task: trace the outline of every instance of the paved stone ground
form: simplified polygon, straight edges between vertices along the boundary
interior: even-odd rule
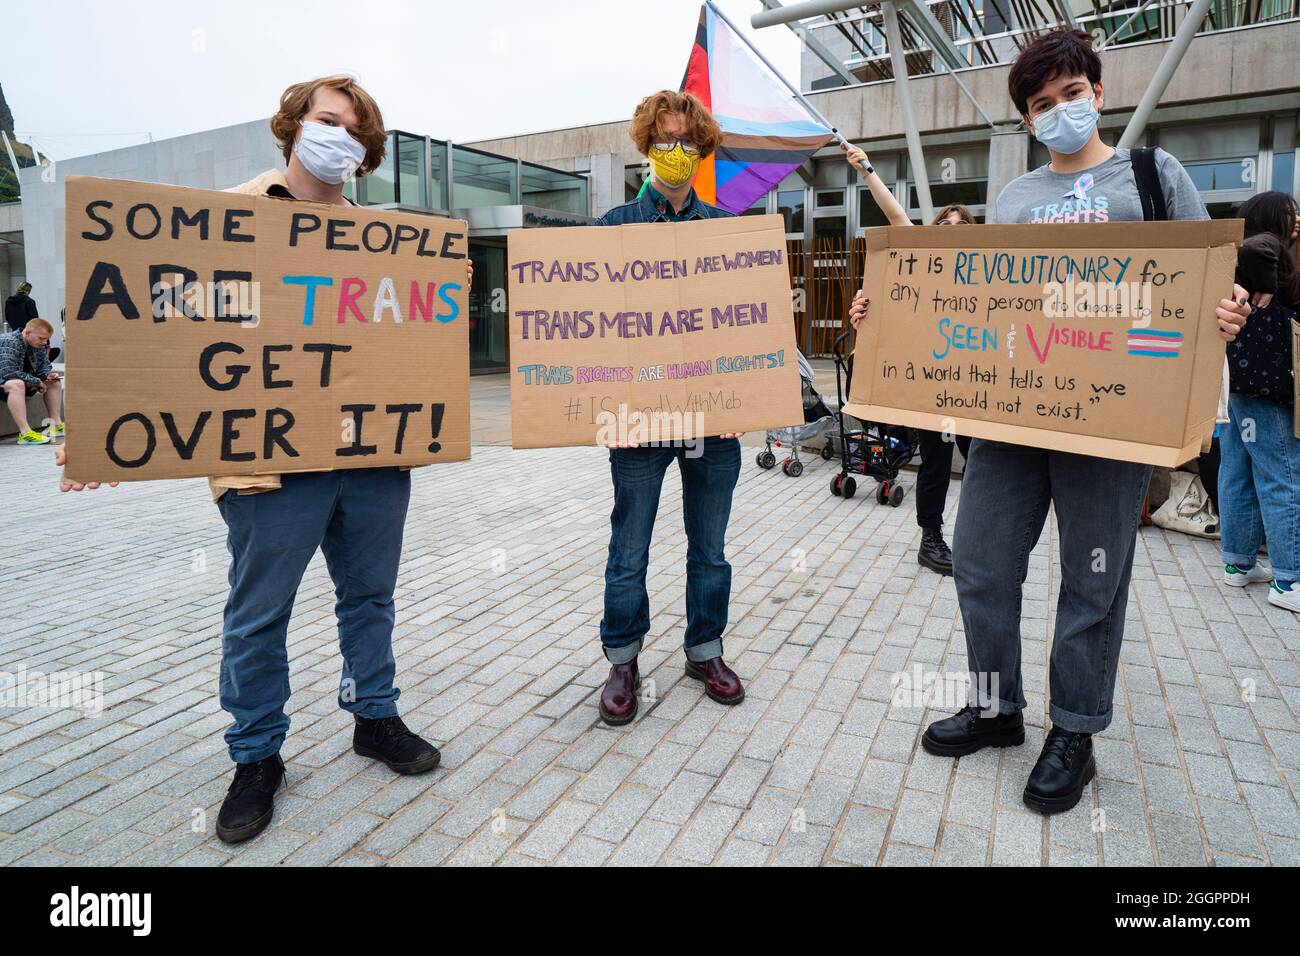
[[[97,718],[59,710],[0,710],[0,864],[784,864],[1297,864],[1300,860],[1299,623],[1256,590],[1223,588],[1214,544],[1147,528],[1140,537],[1113,725],[1097,739],[1099,777],[1076,810],[1049,820],[1024,809],[1019,792],[1043,739],[1048,634],[1059,570],[1051,527],[1032,557],[1023,631],[1030,731],[1024,747],[947,761],[917,747],[922,726],[942,710],[890,705],[892,675],[901,670],[967,670],[953,584],[917,567],[914,510],[829,496],[831,466],[814,459],[801,480],[757,470],[748,449],[728,542],[736,573],[726,655],[748,683],[748,700],[736,709],[712,704],[683,673],[684,557],[679,479],[666,480],[650,577],[654,627],[641,662],[656,697],[629,728],[609,729],[597,720],[596,699],[607,670],[597,640],[610,494],[605,455],[595,450],[514,452],[498,443],[509,433],[501,379],[475,379],[477,443],[472,462],[416,471],[398,599],[397,653],[405,719],[444,749],[443,767],[428,777],[400,778],[350,752],[350,717],[334,704],[339,671],[330,587],[319,556],[305,577],[290,632],[293,727],[284,751],[290,777],[269,832],[235,850],[216,841],[212,825],[230,775],[215,692],[226,561],[223,526],[200,481],[137,485],[77,496],[56,495],[48,451],[0,446],[12,533],[3,560],[5,633],[0,638],[0,670],[103,670],[107,709]]]

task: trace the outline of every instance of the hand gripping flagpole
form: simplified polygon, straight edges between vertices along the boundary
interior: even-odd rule
[[[808,112],[823,125],[829,128],[839,142],[844,145],[849,145],[847,141],[827,118],[810,103],[771,63],[719,8],[712,0],[704,0],[706,6],[729,27],[733,34],[737,36],[776,78],[782,83]]]

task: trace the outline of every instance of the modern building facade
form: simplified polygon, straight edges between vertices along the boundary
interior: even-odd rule
[[[506,236],[512,228],[590,223],[587,176],[393,129],[385,163],[368,177],[348,184],[349,197],[365,205],[468,220],[475,275],[469,295],[470,354],[472,371],[498,371],[507,367]],[[218,190],[247,181],[267,169],[284,167],[284,158],[271,136],[268,119],[62,161],[51,165],[21,170],[21,209],[7,215],[21,224],[15,251],[5,252],[7,206],[0,206],[0,258],[0,280],[9,261],[22,267],[44,315],[57,326],[65,300],[64,228],[66,176],[81,175],[162,183]]]
[[[988,201],[1011,179],[1048,161],[1045,149],[1027,132],[1007,93],[1008,65],[1022,46],[1043,30],[1069,22],[1092,32],[1103,53],[1105,102],[1101,135],[1115,145],[1143,99],[1192,4],[1188,0],[897,0],[909,97],[933,209],[961,201],[982,221]],[[1300,1],[1261,0],[1251,3],[1213,3],[1134,145],[1161,146],[1183,160],[1213,216],[1230,217],[1247,196],[1273,188],[1300,195],[1296,157],[1300,91]],[[867,150],[875,168],[916,223],[923,217],[916,172],[882,21],[883,2],[791,24],[804,40],[800,81],[808,101],[846,138]],[[865,229],[886,223],[861,178],[832,143],[791,174],[749,211],[784,215],[793,266],[805,259],[794,281],[807,286],[809,315],[800,319],[800,345],[814,354],[824,354],[829,332],[842,328],[846,294],[861,281],[858,248]],[[472,146],[561,169],[606,172],[590,178],[593,215],[634,196],[648,170],[621,121],[479,141]],[[781,3],[764,0],[755,5],[775,13],[845,4]]]

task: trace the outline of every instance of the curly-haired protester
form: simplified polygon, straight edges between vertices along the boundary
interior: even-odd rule
[[[1025,699],[1021,663],[1020,630],[1022,592],[1030,556],[1052,508],[1060,534],[1061,581],[1049,668],[1050,728],[1022,796],[1027,806],[1044,813],[1064,812],[1076,805],[1095,772],[1092,735],[1109,726],[1140,514],[1151,471],[1150,466],[1042,448],[973,439],[954,533],[954,576],[966,639],[968,668],[987,686],[997,688],[996,697],[929,725],[921,740],[927,752],[956,757],[986,748],[1023,744]],[[1104,95],[1100,60],[1087,33],[1061,29],[1041,36],[1021,51],[1009,71],[1009,93],[1030,131],[1048,150],[1051,162],[1010,182],[992,204],[987,220],[999,223],[1077,222],[1143,220],[1145,200],[1154,211],[1158,199],[1169,219],[1206,219],[1207,212],[1187,172],[1169,153],[1139,154],[1105,145],[1097,130]],[[1249,314],[1245,291],[1235,286],[1215,311],[1222,337],[1232,341]],[[1136,177],[1138,161],[1148,170],[1159,188],[1141,189]]]
[[[709,698],[733,706],[745,698],[741,680],[723,661],[722,635],[727,623],[732,572],[724,548],[733,492],[740,473],[739,434],[704,437],[702,453],[677,445],[610,447],[610,460],[614,497],[600,638],[611,669],[598,706],[604,722],[615,726],[629,723],[637,712],[640,677],[637,659],[651,622],[646,580],[650,546],[665,471],[675,460],[682,475],[684,520],[687,539],[686,628],[684,642],[686,675],[703,682]],[[692,94],[665,90],[646,97],[636,108],[628,134],[649,162],[652,180],[638,199],[610,210],[597,221],[599,225],[690,221],[731,215],[699,199],[691,185],[701,159],[710,155],[721,140],[720,128],[702,102]]]
[[[8,408],[19,431],[17,444],[26,446],[47,444],[53,439],[64,435],[61,379],[51,365],[48,347],[53,328],[49,322],[38,317],[27,320],[20,329],[0,335],[0,382]],[[27,415],[27,398],[37,394],[42,396],[50,421],[49,435],[32,430]]]
[[[1268,596],[1270,603],[1300,614],[1300,440],[1294,434],[1294,384],[1292,358],[1292,326],[1300,300],[1300,274],[1296,262],[1296,241],[1300,228],[1295,200],[1286,193],[1270,191],[1249,198],[1237,213],[1245,222],[1245,240],[1239,252],[1237,282],[1253,294],[1256,306],[1241,335],[1228,346],[1229,422],[1221,428],[1219,487],[1222,556],[1225,583],[1238,587],[1271,580]],[[1266,538],[1271,569],[1256,559]]]
[[[944,510],[951,477],[954,443],[966,457],[970,446],[970,436],[947,436],[940,432],[920,430],[921,463],[918,471],[916,491],[916,516],[922,533],[917,563],[941,575],[952,575],[952,554],[943,534]],[[892,226],[912,226],[912,221],[872,166],[866,153],[859,147],[840,143],[848,162],[862,173],[873,197]],[[932,221],[933,225],[969,225],[975,222],[970,210],[962,204],[950,204],[939,211]],[[855,331],[867,314],[869,302],[860,288],[855,295],[850,310],[850,322]]]
[[[339,642],[343,665],[337,703],[353,715],[353,750],[403,775],[431,772],[441,760],[438,749],[408,729],[398,714],[392,635],[395,619],[394,596],[410,490],[409,470],[390,467],[210,478],[212,494],[228,530],[230,588],[225,607],[219,685],[220,705],[235,719],[224,737],[236,769],[216,822],[217,836],[231,844],[252,838],[268,827],[286,770],[279,754],[291,722],[284,710],[290,694],[287,630],[302,576],[317,550],[322,550],[335,587]],[[285,91],[270,127],[286,159],[286,170],[271,170],[229,191],[286,200],[345,205],[344,185],[351,177],[372,172],[385,158],[387,138],[378,105],[350,76],[333,76],[293,85]],[[82,490],[65,479],[61,490]],[[65,464],[61,448],[55,462]]]

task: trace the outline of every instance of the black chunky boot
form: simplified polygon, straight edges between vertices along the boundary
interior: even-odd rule
[[[1053,726],[1049,732],[1040,756],[1031,773],[1023,795],[1024,804],[1045,815],[1071,810],[1079,801],[1085,788],[1095,775],[1095,762],[1091,734],[1071,732]]]
[[[953,575],[953,563],[952,554],[940,528],[923,528],[921,544],[918,554],[918,563],[923,566],[942,575]]]
[[[1021,745],[1024,740],[1023,716],[1020,712],[1008,715],[999,714],[992,717],[981,717],[981,708],[969,705],[953,716],[932,723],[922,736],[922,747],[933,755],[956,757],[967,755],[987,747],[1003,747]]]

